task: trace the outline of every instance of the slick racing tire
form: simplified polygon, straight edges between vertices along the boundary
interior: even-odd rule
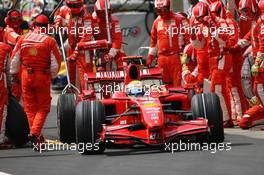
[[[28,135],[30,132],[30,130],[27,117],[22,107],[19,103],[14,96],[9,96],[8,99],[7,115],[6,120],[6,135],[9,139],[16,147],[20,147],[27,143],[28,141]]]
[[[105,143],[103,143],[100,139],[100,135],[102,130],[102,126],[105,116],[105,112],[104,105],[99,101],[82,101],[77,105],[76,110],[76,136],[78,148],[79,153],[84,154],[98,154],[102,153],[105,149]]]
[[[209,138],[209,142],[214,143],[220,143],[224,141],[224,133],[223,120],[223,116],[219,98],[215,93],[207,93],[203,94],[198,94],[193,97],[191,103],[192,110],[194,118],[204,118],[208,119],[208,126],[210,127]]]
[[[57,106],[57,122],[59,138],[61,142],[71,144],[69,143],[74,143],[76,142],[75,123],[75,106],[76,106],[75,94],[63,94],[59,96]]]
[[[247,98],[247,99],[251,99],[255,94],[253,91],[253,86],[252,82],[253,82],[252,80],[253,78],[251,74],[251,67],[253,66],[254,62],[254,58],[252,56],[248,55],[249,56],[245,57],[241,72],[242,72],[242,87],[244,94]]]

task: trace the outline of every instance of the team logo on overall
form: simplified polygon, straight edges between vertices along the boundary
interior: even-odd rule
[[[159,31],[163,30],[163,21],[160,21],[158,22],[157,31]]]
[[[36,56],[37,54],[37,49],[35,47],[31,47],[33,48],[30,48],[29,53],[31,56]]]

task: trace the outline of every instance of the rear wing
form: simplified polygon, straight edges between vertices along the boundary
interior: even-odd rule
[[[105,71],[99,72],[93,73],[95,72],[89,72],[85,74],[87,75],[85,78],[86,81],[88,81],[88,83],[99,83],[103,81],[117,82],[124,82],[126,77],[126,71],[122,70],[118,71]],[[157,67],[153,68],[144,68],[140,70],[140,79],[142,80],[161,79],[162,79],[162,76],[161,69]]]

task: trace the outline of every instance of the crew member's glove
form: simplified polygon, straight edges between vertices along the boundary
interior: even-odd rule
[[[253,77],[254,75],[254,77],[258,75],[259,73],[259,66],[255,64],[251,67],[251,72]]]
[[[184,63],[185,65],[188,57],[188,55],[186,53],[182,53],[180,56],[181,64],[183,65]]]
[[[78,56],[78,52],[76,49],[68,58],[67,56],[67,61],[71,62],[75,62]]]
[[[244,48],[250,45],[250,41],[249,41],[245,39],[241,39],[238,41],[238,45],[242,48]]]
[[[250,106],[254,106],[260,104],[260,103],[257,97],[255,96],[254,96],[249,100]]]
[[[263,56],[262,52],[260,56],[258,52],[258,54],[255,60],[255,65],[261,65],[261,64],[263,61]]]
[[[149,67],[151,66],[152,62],[154,59],[154,55],[150,54],[149,54],[147,59],[146,66]]]
[[[183,64],[182,67],[182,72],[184,72],[189,71],[188,66],[185,64]]]

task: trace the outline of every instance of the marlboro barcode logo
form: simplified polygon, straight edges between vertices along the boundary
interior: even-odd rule
[[[150,73],[149,69],[142,69],[144,70],[140,70],[141,75],[150,75]]]
[[[111,71],[107,72],[97,72],[96,75],[96,79],[124,79],[125,77],[125,72],[123,71]],[[148,69],[142,69],[141,71],[140,69],[140,74],[143,75],[150,75],[150,70]]]
[[[124,71],[112,71],[110,72],[97,72],[96,74],[96,78],[99,79],[120,79],[125,77],[125,75]]]

